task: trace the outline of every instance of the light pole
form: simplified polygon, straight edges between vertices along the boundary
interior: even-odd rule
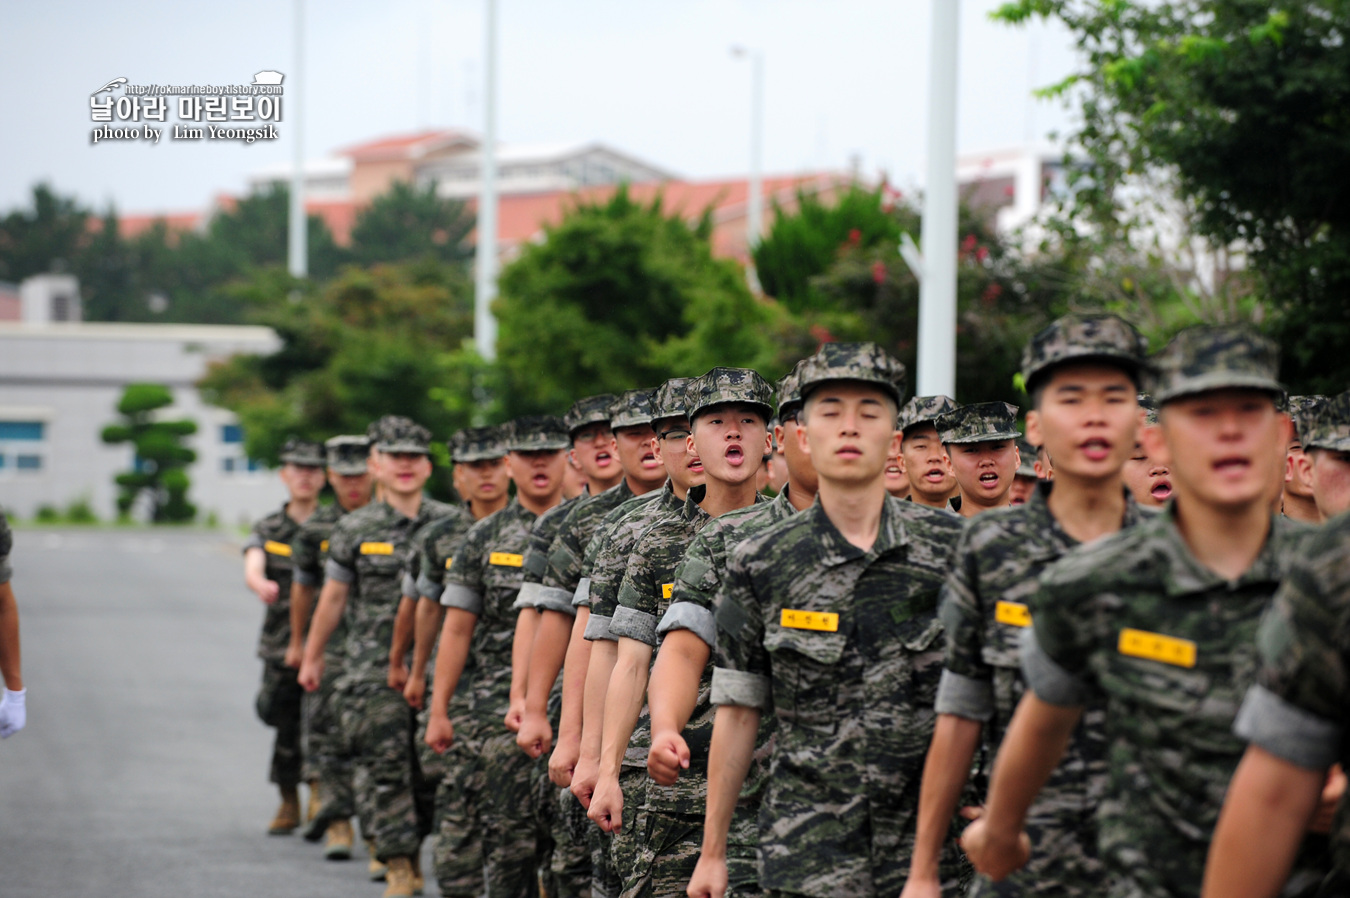
[[[751,113],[751,167],[747,206],[747,278],[751,292],[758,294],[762,292],[754,262],[753,251],[762,237],[762,213],[763,207],[762,180],[763,82],[763,53],[758,50],[751,50],[741,46],[735,46],[730,49],[735,58],[750,58],[752,73]]]
[[[497,327],[490,306],[496,295],[497,239],[496,132],[496,88],[497,0],[486,0],[486,43],[485,122],[482,150],[481,176],[477,221],[476,269],[474,329],[475,347],[480,356],[489,361],[494,360]]]
[[[288,253],[288,270],[293,278],[302,279],[307,276],[307,223],[304,210],[303,137],[303,108],[300,89],[303,67],[303,46],[304,0],[295,0],[295,58],[289,88],[294,92],[289,103],[293,124],[293,139],[294,153],[289,202]]]

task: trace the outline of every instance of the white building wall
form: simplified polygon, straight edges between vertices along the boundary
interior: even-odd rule
[[[200,521],[212,514],[224,525],[251,521],[279,505],[285,494],[275,474],[266,470],[225,472],[223,458],[241,458],[241,446],[221,443],[221,425],[235,423],[230,412],[205,405],[193,384],[205,373],[208,363],[240,352],[263,353],[274,351],[280,343],[271,329],[259,327],[140,325],[97,323],[32,325],[0,323],[0,423],[37,420],[44,423],[42,441],[0,441],[6,463],[0,467],[0,505],[22,517],[31,517],[42,504],[64,509],[72,502],[86,497],[99,517],[109,519],[116,515],[114,475],[130,469],[133,451],[129,445],[109,446],[101,443],[101,429],[119,419],[115,408],[128,382],[158,382],[170,388],[176,403],[163,413],[168,417],[188,417],[198,422],[198,433],[186,441],[199,455],[189,472],[192,482],[188,498],[197,505]],[[19,469],[14,462],[19,454],[41,456],[39,468]]]

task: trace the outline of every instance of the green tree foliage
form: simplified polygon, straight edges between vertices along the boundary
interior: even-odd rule
[[[90,213],[73,199],[60,197],[44,182],[33,187],[32,208],[17,209],[0,218],[0,280],[17,282],[34,275],[54,271],[67,270],[72,266],[84,243]]]
[[[438,197],[434,182],[420,189],[402,181],[395,181],[392,187],[359,213],[351,235],[353,260],[362,265],[407,261],[430,258],[449,263],[465,261],[471,257],[472,249],[464,242],[474,225],[474,218],[463,202]]]
[[[777,304],[755,299],[746,287],[743,271],[733,262],[713,258],[710,245],[711,221],[706,213],[696,226],[662,212],[660,197],[647,204],[637,202],[622,187],[609,200],[577,204],[556,227],[547,228],[544,241],[526,246],[519,257],[502,271],[495,311],[499,320],[498,361],[495,384],[500,413],[508,417],[530,412],[560,412],[581,395],[655,385],[672,376],[697,375],[716,365],[754,367],[767,377],[779,377],[797,356],[789,356],[795,336],[792,321]]]
[[[1259,293],[1273,309],[1271,327],[1285,348],[1285,379],[1298,390],[1340,390],[1350,373],[1342,348],[1350,336],[1350,184],[1343,175],[1350,165],[1350,45],[1346,38],[1350,0],[1110,0],[1019,0],[1005,4],[996,15],[1013,24],[1039,16],[1065,24],[1082,52],[1084,69],[1049,91],[1076,100],[1081,116],[1074,138],[1090,162],[1075,180],[1071,212],[1107,240],[1133,224],[1119,193],[1132,176],[1161,169],[1170,176],[1198,234],[1219,246],[1244,249],[1258,279]]]
[[[103,428],[102,441],[109,444],[130,444],[135,451],[134,470],[116,476],[115,481],[119,488],[118,509],[122,515],[127,514],[141,493],[148,493],[153,503],[152,519],[156,522],[185,522],[195,518],[196,507],[186,499],[190,483],[185,468],[197,458],[195,452],[183,445],[183,438],[196,432],[197,426],[193,420],[164,420],[156,413],[173,404],[172,392],[162,384],[134,383],[128,385],[116,408],[123,420]]]

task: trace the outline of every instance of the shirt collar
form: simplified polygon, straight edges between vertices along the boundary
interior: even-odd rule
[[[864,550],[848,541],[824,512],[818,493],[812,506],[802,513],[809,516],[809,523],[817,538],[817,543],[820,548],[820,562],[826,566],[835,566],[859,559],[876,557],[894,548],[905,545],[907,539],[902,517],[896,506],[901,501],[887,495],[883,502],[877,537],[870,550]]]

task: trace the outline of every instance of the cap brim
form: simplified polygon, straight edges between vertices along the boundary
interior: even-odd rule
[[[955,445],[1020,439],[1023,435],[1014,430],[1007,432],[1001,432],[982,434],[969,437],[943,440],[943,442]]]
[[[504,457],[507,450],[504,449],[499,452],[487,452],[475,451],[452,454],[452,461],[455,463],[467,463],[499,459]]]
[[[760,401],[735,399],[736,400],[720,400],[692,409],[688,416],[691,421],[698,416],[710,409],[726,405],[745,405],[754,407],[762,411],[766,424],[773,416],[773,410],[771,406]]]
[[[316,467],[321,468],[326,466],[326,459],[319,460],[311,456],[291,455],[287,454],[280,457],[281,464],[292,464],[307,467]]]
[[[1092,351],[1084,350],[1080,352],[1068,354],[1057,358],[1023,374],[1024,382],[1029,389],[1034,388],[1034,381],[1052,372],[1060,366],[1071,364],[1090,364],[1096,362],[1122,367],[1132,372],[1137,384],[1149,367],[1149,362],[1138,357],[1124,352],[1114,353],[1097,349]]]
[[[1284,393],[1284,387],[1278,381],[1259,375],[1245,375],[1220,371],[1189,379],[1179,388],[1171,390],[1155,390],[1152,394],[1156,403],[1160,406],[1167,402],[1204,393],[1232,389],[1243,389],[1256,390],[1269,393],[1276,397]]]
[[[396,442],[394,443],[378,443],[374,446],[378,451],[389,453],[400,453],[428,455],[429,451],[428,447],[422,444],[407,442]]]
[[[328,466],[330,470],[339,475],[346,476],[356,476],[368,473],[368,465],[364,462],[358,463],[350,462],[349,463],[333,464]]]

